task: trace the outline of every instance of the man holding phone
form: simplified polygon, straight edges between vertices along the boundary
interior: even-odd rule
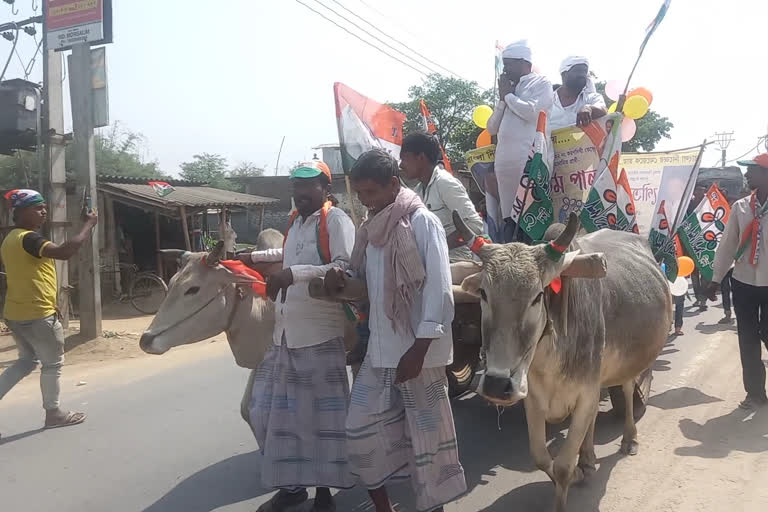
[[[551,82],[545,77],[532,71],[532,53],[526,41],[522,40],[511,44],[503,50],[504,71],[499,78],[499,100],[486,126],[489,133],[498,137],[495,158],[495,170],[502,215],[505,221],[503,229],[505,242],[526,241],[527,236],[521,229],[514,237],[515,223],[512,219],[516,195],[532,147],[537,126],[538,115],[541,110],[549,113],[553,103],[553,90]]]
[[[57,279],[54,260],[67,260],[76,254],[83,243],[87,240],[98,220],[97,213],[90,208],[85,211],[85,222],[79,233],[59,246],[37,233],[47,220],[47,205],[41,194],[33,190],[19,189],[10,191],[5,195],[13,210],[14,227],[4,239],[0,251],[7,275],[7,290],[5,299],[4,316],[7,325],[12,332],[18,351],[18,360],[0,375],[0,399],[21,380],[32,372],[39,361],[42,365],[40,380],[45,416],[45,428],[65,427],[82,423],[86,417],[85,413],[66,411],[59,408],[60,380],[64,349],[64,333],[57,314]]]

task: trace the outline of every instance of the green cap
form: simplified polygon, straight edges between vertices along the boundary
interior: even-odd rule
[[[317,161],[308,162],[300,164],[292,171],[290,177],[292,178],[313,178],[323,174],[328,178],[329,182],[331,181],[331,172],[328,166],[323,161],[315,160]]]

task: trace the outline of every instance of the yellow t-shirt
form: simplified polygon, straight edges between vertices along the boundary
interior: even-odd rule
[[[4,316],[5,320],[20,321],[35,320],[53,315],[56,311],[57,297],[57,277],[53,258],[42,257],[42,249],[50,243],[34,231],[17,228],[9,232],[0,248],[0,256],[5,266],[7,286],[5,301]]]

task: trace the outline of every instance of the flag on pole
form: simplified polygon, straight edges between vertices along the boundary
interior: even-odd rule
[[[622,168],[619,178],[616,183],[617,187],[617,199],[618,207],[626,220],[626,226],[619,226],[621,230],[639,233],[639,230],[636,219],[636,213],[633,194],[631,189],[625,169]]]
[[[616,185],[621,148],[621,132],[620,128],[623,117],[621,114],[612,114],[613,120],[610,130],[605,135],[605,144],[595,174],[595,179],[580,213],[582,224],[587,232],[593,232],[603,228],[618,229],[619,224],[623,225],[627,223],[617,205],[618,194]]]
[[[551,194],[551,175],[544,157],[548,154],[546,133],[547,119],[547,113],[542,110],[539,114],[533,149],[533,156],[528,160],[518,192],[515,210],[523,212],[519,221],[520,227],[532,240],[541,240],[554,218],[553,206]]]
[[[340,147],[344,172],[348,173],[362,153],[374,148],[382,148],[398,159],[403,136],[403,127],[406,117],[403,113],[366,97],[343,84],[336,82],[334,86],[334,92]]]
[[[437,129],[432,116],[424,100],[420,99],[420,107],[424,128],[429,134],[436,135]],[[447,171],[453,174],[451,163],[445,152],[443,145],[440,144],[441,153],[444,166]]]
[[[682,223],[678,231],[680,239],[687,252],[694,260],[703,278],[712,281],[714,259],[717,248],[730,214],[730,206],[717,185],[713,184],[708,191],[705,197],[698,206]]]
[[[148,185],[150,185],[159,197],[164,197],[170,194],[175,191],[174,187],[168,183],[163,181],[148,181]]]
[[[646,34],[642,44],[640,48],[640,54],[642,54],[647,44],[651,37],[658,27],[664,18],[671,4],[671,0],[664,0],[664,2],[654,19],[646,29]]]
[[[666,274],[669,281],[673,282],[677,279],[678,267],[676,253],[675,239],[670,232],[670,226],[665,209],[665,201],[662,200],[653,219],[649,235],[649,241],[654,257],[664,263],[666,267]]]

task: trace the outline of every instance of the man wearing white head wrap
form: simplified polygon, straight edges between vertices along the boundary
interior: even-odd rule
[[[554,101],[550,118],[550,128],[554,130],[572,125],[585,126],[593,120],[606,115],[606,106],[603,96],[596,91],[594,84],[589,75],[589,62],[587,58],[582,56],[570,56],[563,60],[559,69],[564,84],[556,89],[554,96]]]
[[[499,78],[499,100],[487,125],[489,133],[497,136],[497,143],[495,159],[495,169],[502,215],[505,220],[504,237],[506,242],[511,242],[514,231],[513,208],[523,172],[534,140],[539,111],[544,111],[548,113],[552,105],[553,91],[551,82],[546,78],[532,71],[532,53],[527,41],[523,40],[511,44],[503,50],[504,71]],[[525,234],[518,229],[518,237]],[[549,156],[551,164],[552,156],[551,152]]]

